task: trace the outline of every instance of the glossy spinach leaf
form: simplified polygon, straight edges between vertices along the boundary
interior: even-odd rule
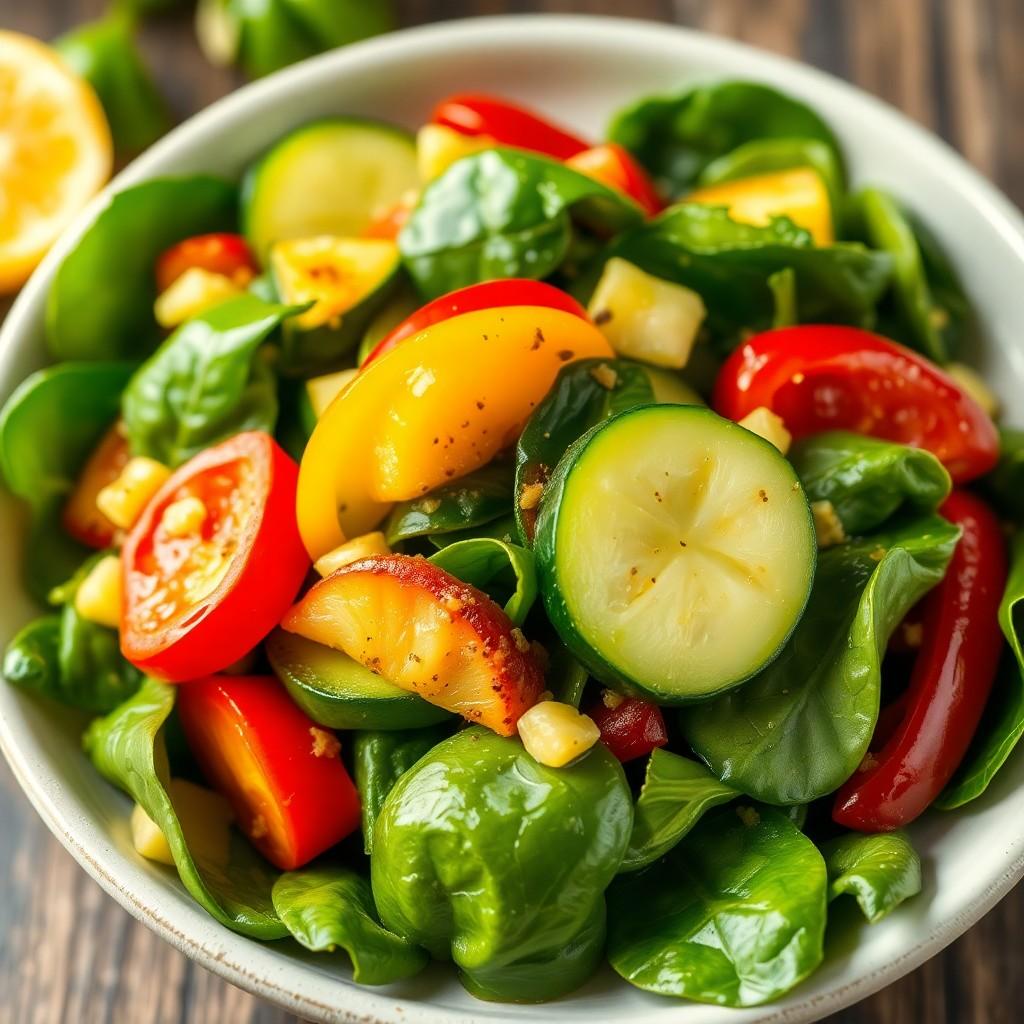
[[[636,871],[653,863],[670,851],[689,833],[705,813],[715,806],[732,801],[742,794],[722,783],[701,764],[663,749],[655,749],[650,755],[643,784],[635,806],[633,828],[628,847],[620,868],[620,873]]]
[[[974,739],[962,763],[950,783],[934,803],[935,807],[948,810],[962,806],[981,795],[1017,745],[1024,732],[1024,533],[1018,532],[1013,541],[1009,577],[999,611],[999,621],[1012,655],[1005,658]]]
[[[420,498],[396,504],[383,528],[388,544],[393,545],[414,537],[451,533],[473,528],[494,521],[511,512],[513,500],[513,468],[508,462],[493,463],[441,487]]]
[[[934,511],[949,494],[952,485],[948,473],[938,460],[926,451],[845,431],[830,431],[805,438],[795,443],[789,455],[810,501],[828,500],[832,504],[848,536],[862,534],[879,527],[899,512],[924,514]]]
[[[1000,430],[1000,455],[997,467],[981,482],[986,494],[1001,512],[1019,525],[1024,526],[1024,429],[1003,426]]]
[[[936,515],[819,552],[816,576],[806,613],[778,658],[741,688],[683,713],[681,720],[686,739],[720,780],[770,805],[807,803],[834,791],[857,768],[866,753],[879,712],[881,663],[890,635],[916,601],[942,578],[959,536],[959,529]]]
[[[810,167],[821,176],[829,195],[834,228],[839,226],[845,190],[844,173],[835,148],[822,140],[806,137],[758,139],[745,143],[717,158],[703,168],[696,184],[703,187],[799,167]]]
[[[876,249],[889,253],[893,260],[893,280],[892,297],[898,337],[939,364],[944,364],[954,358],[960,346],[968,312],[967,300],[950,266],[934,241],[929,242],[929,260],[926,259],[911,221],[891,196],[878,188],[865,188],[851,198],[848,208],[849,225],[853,233]],[[937,289],[934,293],[930,278],[934,274]]]
[[[643,220],[640,208],[620,193],[560,163],[539,155],[511,149],[492,149],[463,158],[427,187],[399,237],[399,246],[408,271],[423,298],[430,299],[465,286],[494,278],[515,277],[544,278],[556,270],[567,254],[573,232],[570,213],[608,235]]]
[[[133,454],[149,456],[173,467],[182,464],[198,452],[230,436],[246,430],[273,432],[278,410],[275,378],[259,349],[262,342],[285,319],[301,307],[270,305],[251,295],[243,295],[216,306],[179,327],[133,376],[124,393],[123,416]]]
[[[61,623],[61,615],[49,614],[35,619],[22,628],[7,645],[3,660],[3,675],[9,683],[27,691],[34,692],[53,699],[60,699],[61,683],[59,664],[59,654]]]
[[[464,540],[477,539],[483,537],[495,538],[506,543],[516,543],[518,538],[514,516],[510,509],[509,513],[482,525],[450,533],[432,534],[427,538],[436,549],[440,550]]]
[[[920,859],[906,834],[900,831],[874,835],[850,834],[837,837],[822,844],[821,849],[827,868],[829,884],[829,902],[845,894],[853,895],[868,922],[875,923],[884,918],[905,900],[920,892],[922,884]]]
[[[838,141],[828,125],[808,106],[764,84],[744,81],[727,81],[690,87],[675,95],[649,97],[633,104],[616,114],[609,128],[609,139],[626,147],[653,174],[665,193],[676,197],[692,186],[712,161],[754,140],[817,140],[830,150],[842,175],[842,158]]]
[[[457,542],[443,548],[430,557],[430,561],[459,579],[476,587],[503,603],[505,611],[516,626],[522,625],[537,596],[536,569],[532,553],[525,548],[490,537],[478,537]]]
[[[354,777],[361,801],[364,850],[367,855],[372,853],[374,825],[386,798],[400,777],[431,749],[451,733],[451,728],[447,724],[417,729],[380,731],[357,731],[353,737]]]
[[[100,19],[77,27],[54,42],[54,46],[68,65],[94,88],[106,113],[115,147],[121,154],[134,154],[149,146],[171,127],[168,108],[160,95],[136,45],[133,19],[121,8],[116,8]]]
[[[871,327],[877,303],[891,281],[892,257],[855,243],[839,243],[823,248],[814,247],[810,234],[784,217],[774,218],[768,226],[754,226],[733,221],[725,208],[683,203],[619,237],[601,254],[603,259],[619,256],[651,274],[698,291],[707,307],[707,327],[718,348],[731,349],[743,333],[770,328],[776,311],[776,297],[768,279],[789,267],[794,275],[799,322],[840,322]]]
[[[556,770],[540,765],[527,754],[517,739],[500,737],[481,727],[470,727],[440,743],[399,779],[387,798],[376,823],[371,868],[373,893],[383,924],[441,959],[453,959],[469,992],[485,998],[530,1002],[554,998],[579,986],[599,964],[603,950],[604,891],[620,864],[631,829],[632,801],[621,767],[600,743],[576,764]]]
[[[224,926],[256,939],[279,939],[289,934],[273,908],[271,889],[279,873],[263,860],[243,837],[234,833],[227,865],[194,858],[167,790],[169,775],[163,730],[175,702],[175,688],[148,677],[136,694],[106,717],[93,721],[83,738],[84,746],[99,773],[138,802],[166,836],[183,884],[196,901]]]
[[[826,912],[826,869],[816,846],[776,809],[724,808],[706,816],[662,861],[643,872],[619,876],[610,888],[608,958],[614,970],[628,982],[646,991],[735,1007],[760,1005],[782,995],[813,972],[822,960]]]
[[[46,314],[47,340],[51,354],[60,360],[139,360],[150,353],[161,335],[152,311],[156,293],[154,266],[157,257],[173,243],[199,233],[236,230],[237,193],[235,185],[215,177],[199,175],[176,178],[155,179],[115,193],[58,269],[48,295]]]
[[[626,409],[655,400],[650,377],[642,365],[624,360],[605,360],[596,358],[580,360],[562,368],[548,394],[533,412],[517,442],[515,462],[515,514],[520,541],[531,547],[539,505],[528,500],[524,508],[524,495],[539,484],[543,486],[561,457],[569,446],[596,424]]]
[[[360,984],[377,985],[388,984],[415,975],[426,966],[428,959],[426,952],[384,928],[379,922],[368,881],[353,871],[340,866],[324,865],[285,873],[273,884],[272,895],[274,909],[295,940],[312,952],[333,952],[340,947],[349,955],[353,969],[353,980]]]

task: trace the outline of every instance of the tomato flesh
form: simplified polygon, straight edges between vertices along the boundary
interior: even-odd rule
[[[129,445],[122,425],[119,421],[108,430],[90,456],[80,474],[75,486],[64,507],[61,521],[68,534],[87,546],[100,550],[113,546],[120,535],[120,531],[98,508],[96,502],[100,491],[117,479],[130,457]]]
[[[124,657],[154,676],[179,682],[221,670],[252,650],[278,622],[304,579],[309,563],[298,534],[294,510],[298,467],[267,434],[252,432],[239,435],[201,453],[177,470],[152,500],[127,538],[122,553],[125,595],[121,634]],[[167,506],[184,498],[199,498],[207,511],[200,528],[184,536],[170,536],[162,520]]]
[[[356,830],[361,822],[358,793],[341,760],[340,747],[333,733],[318,726],[293,703],[280,683],[274,677],[214,676],[183,685],[179,690],[178,713],[190,747],[210,782],[230,801],[241,829],[268,860],[284,871],[297,869]]]
[[[229,233],[212,233],[187,238],[166,250],[158,259],[155,270],[157,289],[162,293],[189,269],[197,268],[227,276],[243,287],[257,274],[257,263],[247,243],[241,235]]]
[[[662,712],[657,705],[638,698],[625,698],[613,707],[608,707],[602,699],[586,712],[597,725],[601,733],[600,739],[615,757],[623,763],[645,756],[668,742],[668,736]]]
[[[984,410],[946,374],[922,356],[883,337],[856,328],[825,325],[805,325],[761,333],[740,346],[725,363],[716,382],[713,403],[717,412],[737,421],[762,405],[781,417],[794,438],[832,429],[848,430],[928,450],[944,464],[955,483],[963,483],[989,472],[998,460],[999,444],[996,428]]]

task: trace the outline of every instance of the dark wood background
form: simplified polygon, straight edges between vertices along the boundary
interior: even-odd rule
[[[405,26],[453,17],[534,11],[615,14],[674,22],[729,36],[818,65],[882,97],[946,138],[1020,205],[1024,203],[1024,0],[627,0],[534,0],[398,0],[401,21]],[[0,1020],[14,1024],[107,1024],[285,1024],[294,1018],[216,978],[164,944],[102,893],[37,819],[4,764],[0,763]],[[831,1019],[837,1024],[1009,1024],[1020,1019],[1024,977],[1020,964],[1024,916],[1024,890],[1018,890],[944,953],[885,991]],[[190,12],[156,18],[145,26],[144,47],[179,118],[210,103],[239,83],[231,72],[210,68],[195,49]],[[101,11],[103,0],[0,0],[0,25],[48,38]]]

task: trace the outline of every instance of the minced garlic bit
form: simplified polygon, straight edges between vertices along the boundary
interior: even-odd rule
[[[516,648],[522,653],[527,653],[531,647],[530,642],[519,627],[515,627],[510,631]]]
[[[547,700],[535,705],[523,714],[518,723],[519,735],[527,752],[539,763],[554,768],[562,767],[575,760],[591,748],[600,739],[600,731],[594,721],[571,705],[551,700]]]
[[[197,534],[208,516],[208,511],[202,500],[195,496],[187,496],[169,504],[164,510],[161,520],[163,531],[169,536],[175,538]]]
[[[831,502],[827,500],[812,502],[811,508],[817,540],[817,546],[821,549],[830,547],[844,542],[847,538],[844,528]]]
[[[739,425],[763,438],[772,444],[784,455],[788,454],[792,440],[792,436],[779,416],[766,407],[760,405],[739,421]]]
[[[603,689],[601,695],[602,702],[607,709],[614,710],[620,706],[625,702],[625,697],[615,691],[608,689]]]
[[[754,807],[740,805],[736,809],[736,813],[743,825],[748,828],[755,828],[760,822],[760,815]]]
[[[454,613],[461,611],[465,607],[465,602],[457,596],[453,594],[449,594],[444,597],[443,605],[447,611]]]
[[[311,752],[313,756],[318,758],[325,757],[331,758],[336,757],[340,754],[341,748],[340,742],[334,734],[312,725],[309,730],[313,742]]]
[[[923,624],[919,622],[912,623],[908,622],[904,622],[901,627],[902,638],[907,647],[914,649],[920,648],[923,642]]]
[[[531,510],[537,507],[541,500],[544,489],[544,485],[538,482],[524,485],[520,492],[519,501],[519,507],[523,510]]]
[[[867,752],[858,767],[857,771],[861,773],[872,771],[878,767],[879,762],[871,752]]]
[[[887,551],[884,547],[878,546],[870,552],[869,557],[874,561],[879,562],[886,556]]]
[[[269,829],[264,815],[258,814],[253,820],[249,832],[250,839],[256,840],[260,839],[268,835]]]
[[[111,483],[100,490],[96,499],[96,505],[100,512],[117,527],[126,530],[133,526],[150,500],[169,478],[171,470],[156,460],[145,457],[134,457],[127,462],[118,477]]]
[[[614,389],[618,381],[618,376],[615,370],[606,364],[601,363],[589,371],[590,376],[603,388],[610,391]]]

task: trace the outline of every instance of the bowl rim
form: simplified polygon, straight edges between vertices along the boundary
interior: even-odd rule
[[[261,103],[278,91],[296,88],[303,82],[329,78],[339,69],[355,70],[412,50],[493,43],[496,33],[508,40],[555,47],[630,36],[632,44],[660,49],[672,44],[717,55],[726,63],[743,61],[748,69],[744,77],[783,77],[823,90],[822,104],[851,103],[867,117],[886,122],[936,162],[934,175],[952,180],[988,225],[1024,263],[1024,218],[1014,204],[949,145],[886,102],[833,75],[796,60],[692,28],[662,22],[580,14],[482,15],[408,28],[317,56],[233,91],[186,120],[122,170],[69,225],[16,298],[0,328],[0,366],[17,353],[18,341],[45,307],[45,299],[56,269],[114,192],[160,174],[160,164],[181,145],[202,137],[223,121],[235,125],[258,113]],[[151,900],[119,883],[98,855],[76,836],[77,822],[56,774],[30,759],[21,746],[7,712],[0,701],[0,746],[18,783],[48,828],[94,880],[133,916],[187,956],[238,987],[307,1018],[365,1024],[494,1021],[515,1019],[517,1007],[504,1008],[506,1017],[495,1016],[493,1004],[481,1004],[480,1013],[410,1004],[395,995],[349,983],[346,1006],[324,1003],[295,984],[270,979],[251,966],[252,940],[226,932],[238,954],[211,948],[184,927],[186,915],[154,886]],[[1019,852],[1007,851],[1002,872],[963,901],[962,909],[882,967],[862,973],[819,994],[801,997],[799,989],[779,1002],[750,1011],[733,1011],[737,1023],[814,1021],[866,997],[915,969],[971,927],[1024,876],[1024,847]],[[680,1011],[692,1004],[664,1002]]]

